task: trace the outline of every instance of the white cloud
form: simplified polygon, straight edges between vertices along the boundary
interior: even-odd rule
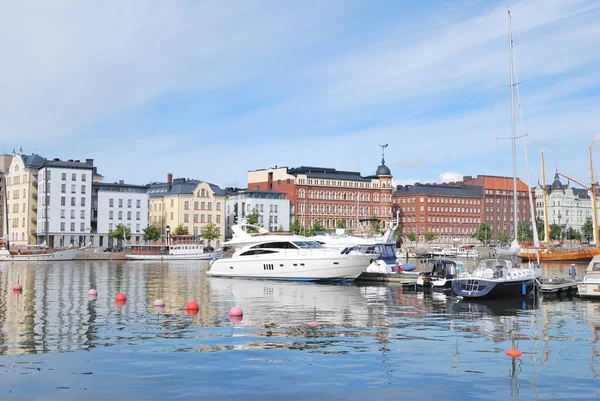
[[[451,172],[446,172],[439,175],[439,182],[442,183],[447,182],[451,182],[462,181],[463,175],[459,173]]]

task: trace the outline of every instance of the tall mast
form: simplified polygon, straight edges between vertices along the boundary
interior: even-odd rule
[[[593,230],[593,238],[597,248],[600,247],[599,242],[597,237],[598,235],[598,230],[597,209],[596,188],[596,184],[594,174],[592,159],[592,148],[590,142],[589,146],[590,160],[591,182],[592,180],[591,187],[591,194],[593,210],[592,212]]]
[[[511,12],[509,8],[508,13],[509,41],[510,69],[510,80],[511,102],[511,122],[512,144],[513,175],[513,239],[518,241],[518,224],[517,215],[518,203],[517,192],[516,149],[515,121],[514,106],[514,89],[513,56],[513,45],[511,19]]]
[[[542,159],[541,157],[542,165],[542,179],[543,193],[544,215],[544,224],[545,236],[547,252],[550,253],[550,243],[549,228],[548,219],[547,196],[547,189],[545,179],[544,158],[544,154],[542,150]]]

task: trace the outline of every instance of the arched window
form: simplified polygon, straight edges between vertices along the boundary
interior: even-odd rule
[[[374,201],[377,201],[375,202],[379,201],[379,197],[378,194],[374,194]]]
[[[303,198],[305,197],[305,193],[304,189],[301,189],[299,192],[299,198]]]

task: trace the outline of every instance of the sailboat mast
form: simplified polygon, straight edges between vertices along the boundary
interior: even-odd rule
[[[517,188],[516,151],[515,119],[514,107],[515,109],[514,100],[514,83],[513,60],[513,44],[511,20],[511,12],[509,8],[508,13],[509,41],[510,71],[511,108],[511,120],[512,142],[513,177],[513,239],[518,241],[518,228],[517,211],[518,207]]]
[[[549,228],[548,219],[547,196],[547,189],[545,179],[544,155],[542,150],[541,160],[542,168],[542,179],[543,193],[544,215],[544,228],[547,252],[550,253],[550,243]]]
[[[596,191],[596,184],[594,174],[592,158],[592,148],[590,142],[589,147],[590,158],[591,184],[591,194],[593,210],[592,212],[593,228],[593,238],[597,248],[599,247],[598,234],[597,206]]]

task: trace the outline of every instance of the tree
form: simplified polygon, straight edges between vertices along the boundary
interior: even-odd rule
[[[187,227],[182,224],[180,224],[176,226],[173,232],[174,235],[189,235],[189,232]]]
[[[582,238],[585,238],[588,242],[592,240],[593,240],[593,225],[592,220],[591,218],[587,218],[585,222],[582,226],[581,228],[581,232]]]
[[[131,238],[131,231],[126,226],[122,224],[118,224],[115,229],[115,230],[109,233],[109,237],[112,238],[116,239],[120,241],[124,241]]]
[[[424,234],[425,240],[429,242],[433,241],[436,237],[434,233],[432,232],[427,232]]]
[[[338,220],[336,226],[336,228],[345,228],[346,226],[346,219],[342,218],[343,219]]]
[[[311,237],[312,236],[316,235],[317,232],[320,232],[324,230],[324,228],[322,225],[320,220],[318,218],[314,223],[310,230]]]
[[[284,230],[281,224],[278,229],[278,232],[284,232]]]
[[[532,228],[527,221],[520,221],[518,225],[518,239],[521,241],[528,241],[532,240],[533,236],[533,232]]]
[[[487,242],[491,239],[492,233],[491,225],[485,222],[481,222],[479,228],[476,232],[472,234],[472,237],[483,243]]]
[[[554,223],[550,225],[550,239],[555,240],[561,239],[562,233],[562,227],[559,225]]]
[[[504,232],[499,232],[498,235],[498,241],[502,244],[508,244],[509,240],[508,234]]]
[[[143,240],[146,241],[155,241],[159,239],[161,235],[160,230],[156,227],[152,225],[148,225],[147,227],[143,229],[144,234],[143,236]]]
[[[540,241],[545,239],[545,231],[544,222],[540,217],[536,217],[535,221],[536,223],[536,227],[538,235],[538,238]]]
[[[409,241],[414,242],[417,240],[417,235],[414,233],[408,233],[406,236]]]
[[[263,226],[259,224],[260,214],[257,209],[253,209],[251,213],[246,215],[246,223],[251,225],[258,226]],[[247,230],[248,232],[253,233],[257,232],[259,230],[253,229],[255,228],[248,227]]]
[[[302,227],[297,219],[295,219],[289,227],[290,231],[297,235],[299,235],[302,229]]]
[[[380,221],[377,216],[378,215],[374,215],[373,214],[372,219],[374,219],[371,223],[373,230],[375,233],[379,233],[381,229],[381,225]]]
[[[567,240],[581,240],[581,232],[577,230],[576,231],[573,227],[569,227],[566,231],[565,235]]]
[[[201,236],[203,239],[208,241],[208,245],[210,248],[211,241],[214,240],[218,239],[220,236],[214,223],[210,223],[205,226]]]

